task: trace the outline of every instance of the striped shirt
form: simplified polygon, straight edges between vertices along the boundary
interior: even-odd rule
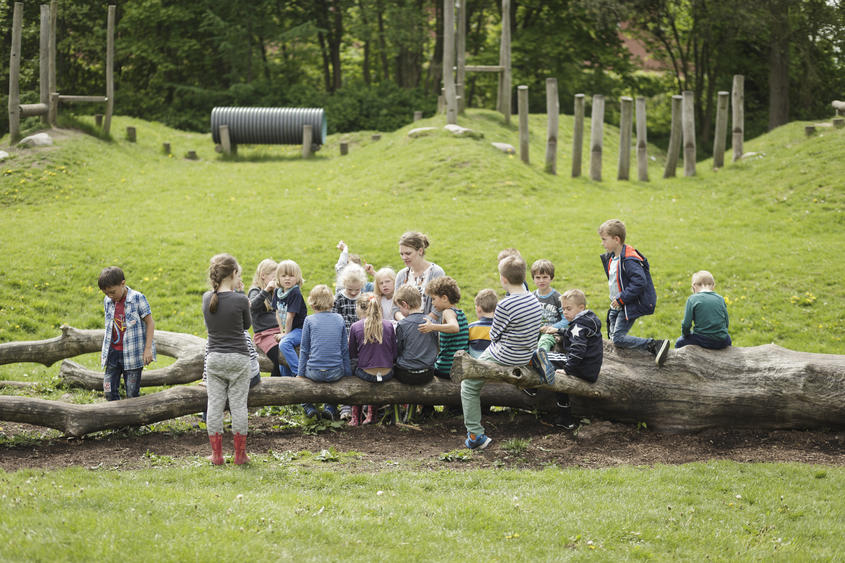
[[[450,308],[455,312],[460,330],[456,333],[449,333],[439,332],[439,343],[440,351],[434,366],[436,371],[442,374],[449,374],[452,366],[454,355],[458,350],[468,350],[468,323],[465,314],[462,309]]]
[[[508,295],[498,303],[493,318],[493,325],[490,332],[491,344],[488,350],[495,360],[504,365],[525,365],[529,363],[537,345],[542,315],[542,307],[533,294],[529,293]]]
[[[316,313],[305,318],[303,329],[299,360],[299,373],[304,375],[309,367],[316,369],[328,369],[336,367],[342,367],[345,375],[351,375],[348,345],[348,333],[342,317],[338,314],[326,311]]]

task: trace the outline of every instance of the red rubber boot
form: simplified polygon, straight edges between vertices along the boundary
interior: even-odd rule
[[[246,434],[235,433],[234,436],[234,449],[235,451],[234,464],[239,465],[247,463],[250,461],[246,453]]]
[[[209,440],[212,448],[212,452],[211,461],[213,465],[222,465],[224,462],[222,452],[222,435],[219,433],[209,434]]]
[[[376,405],[368,405],[367,408],[368,409],[366,418],[363,420],[362,424],[365,425],[375,422],[376,417],[377,409]]]
[[[361,408],[358,404],[352,407],[352,412],[351,417],[348,423],[349,426],[357,426],[360,424]]]

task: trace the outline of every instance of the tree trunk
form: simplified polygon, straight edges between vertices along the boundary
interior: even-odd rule
[[[769,52],[769,131],[789,122],[789,50],[790,44],[789,0],[770,0],[771,22]]]
[[[509,368],[475,360],[460,351],[456,356],[452,371],[452,381],[475,378],[509,382],[522,387],[539,387],[570,394],[573,411],[576,415],[611,419],[632,423],[645,423],[652,429],[671,432],[694,431],[715,427],[771,429],[845,427],[845,356],[796,352],[772,344],[748,348],[733,347],[715,352],[691,345],[671,352],[663,368],[656,368],[652,354],[637,351],[617,350],[605,341],[603,365],[597,382],[592,384],[558,371],[554,386],[539,386],[539,376],[529,367]]]
[[[17,396],[0,396],[0,420],[32,424],[56,429],[70,436],[80,436],[100,430],[149,424],[199,412],[206,408],[207,398],[205,386],[180,386],[160,392],[124,400],[82,405]],[[264,378],[261,384],[250,391],[249,406],[283,405],[307,402],[324,402],[354,404],[408,403],[460,406],[460,389],[458,384],[435,379],[425,386],[411,386],[392,381],[380,384],[368,383],[352,376],[330,384],[316,383],[304,378]],[[500,383],[486,386],[482,395],[482,404],[548,410],[554,407],[554,394],[539,393],[533,399],[514,386]]]

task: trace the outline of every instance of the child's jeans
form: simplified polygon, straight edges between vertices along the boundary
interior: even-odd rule
[[[379,383],[388,381],[393,378],[393,371],[392,369],[385,373],[384,375],[376,376],[368,373],[361,368],[355,368],[354,375],[363,380],[373,383]]]
[[[610,338],[615,346],[619,348],[636,349],[648,351],[648,347],[653,339],[644,338],[632,336],[628,334],[636,319],[626,320],[623,309],[610,309],[608,316],[608,329]]]
[[[302,375],[311,380],[317,382],[324,382],[328,383],[337,381],[344,377],[345,373],[344,372],[343,366],[339,366],[330,368],[314,368],[309,366]]]
[[[720,340],[711,338],[694,333],[692,333],[686,336],[682,336],[678,338],[675,344],[675,349],[688,345],[696,345],[708,349],[713,349],[715,350],[729,347],[732,343],[729,335],[725,340]]]
[[[138,397],[140,393],[140,381],[142,368],[127,370],[123,368],[123,352],[110,348],[107,357],[105,368],[103,388],[105,397],[109,401],[120,400],[119,388],[122,374],[124,379],[127,398]]]
[[[482,379],[464,379],[461,383],[461,399],[465,425],[468,432],[477,436],[478,435],[484,434],[484,428],[481,424],[481,404],[480,397],[481,391],[486,381]],[[486,361],[504,365],[494,359],[488,348],[478,358],[479,361]]]
[[[294,377],[298,374],[298,354],[296,348],[300,347],[302,336],[302,328],[296,328],[285,334],[279,344],[279,349],[287,364],[286,366],[279,361],[281,376]]]

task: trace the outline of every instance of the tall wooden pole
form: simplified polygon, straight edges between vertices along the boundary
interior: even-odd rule
[[[675,177],[681,141],[681,132],[682,128],[681,121],[682,103],[683,97],[679,95],[672,95],[671,127],[670,138],[663,178]]]
[[[733,161],[737,161],[741,159],[743,154],[744,130],[744,75],[734,75],[733,79],[732,98],[732,139]]]
[[[687,177],[696,175],[696,149],[695,126],[694,103],[694,92],[690,91],[684,91],[682,98],[682,117],[684,173]]]
[[[520,156],[521,160],[528,165],[529,162],[529,141],[528,118],[529,109],[528,106],[528,86],[521,84],[518,88],[518,106],[519,128]]]
[[[466,73],[465,69],[466,49],[466,4],[467,0],[457,0],[458,14],[457,37],[457,91],[458,113],[464,115],[467,103],[465,97],[466,89]]]
[[[108,5],[107,39],[106,74],[106,94],[107,100],[106,113],[103,125],[103,130],[107,136],[110,132],[110,128],[114,105],[114,77],[113,73],[114,67],[114,45],[115,23],[115,15],[116,5]]]
[[[557,168],[557,154],[559,119],[559,104],[557,82],[557,78],[546,78],[546,85],[547,128],[547,136],[545,166],[545,172],[552,174],[556,174]]]
[[[12,38],[9,69],[10,69],[8,110],[9,114],[10,146],[14,145],[20,138],[20,100],[19,95],[20,61],[22,21],[23,3],[17,1],[14,6],[12,25]]]
[[[725,91],[718,91],[717,113],[713,151],[713,164],[714,168],[720,168],[724,166],[724,157],[727,128],[728,104],[729,92]]]
[[[574,100],[574,122],[573,137],[572,160],[572,170],[571,174],[573,178],[581,176],[584,123],[584,94],[576,94]]]
[[[500,54],[499,63],[503,70],[499,73],[498,106],[498,110],[504,114],[504,122],[506,125],[510,124],[512,98],[511,81],[512,83],[511,54],[510,5],[510,0],[502,0],[502,32],[500,46]]]
[[[50,7],[47,3],[40,5],[40,31],[39,54],[39,101],[47,107],[49,104],[49,73],[50,11]],[[45,113],[41,115],[41,120],[44,125],[48,124],[49,115]]]
[[[600,181],[602,177],[602,159],[604,104],[604,95],[593,95],[592,100],[591,129],[591,139],[590,144],[591,148],[590,165],[590,175],[592,180],[596,181]]]
[[[631,143],[633,116],[633,98],[624,95],[621,100],[620,137],[618,159],[618,172],[617,179],[622,180],[629,180]]]
[[[50,19],[48,49],[48,90],[49,94],[48,99],[49,106],[48,117],[48,123],[52,126],[56,126],[56,117],[55,106],[50,97],[57,91],[56,74],[56,50],[57,28],[57,0],[51,0],[50,7]]]
[[[638,177],[638,181],[649,181],[648,172],[647,139],[646,102],[645,97],[637,97],[635,103],[636,117],[637,155]]]
[[[444,95],[446,103],[447,124],[456,124],[457,120],[457,113],[456,94],[454,76],[455,54],[455,0],[444,0],[444,40],[443,63],[443,73]]]

